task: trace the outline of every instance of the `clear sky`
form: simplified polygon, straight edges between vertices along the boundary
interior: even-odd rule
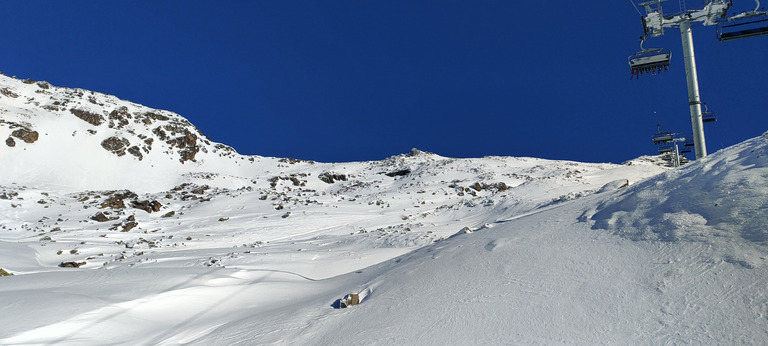
[[[648,40],[645,46],[671,48],[673,60],[668,73],[631,80],[627,57],[639,50],[640,16],[630,1],[388,0],[170,1],[4,1],[0,6],[0,70],[7,75],[48,81],[57,86],[78,87],[110,94],[155,108],[181,113],[213,140],[233,146],[241,154],[300,158],[326,162],[378,160],[416,148],[451,157],[479,157],[489,155],[525,156],[595,162],[620,162],[657,151],[650,139],[659,122],[664,130],[691,133],[680,33],[670,29],[665,36]],[[718,43],[714,27],[695,26],[693,31],[702,100],[718,115],[718,122],[705,125],[709,153],[768,131],[768,36]],[[738,11],[755,8],[752,0],[733,0]],[[664,8],[676,12],[681,2],[668,1]],[[686,8],[701,6],[704,1],[687,1]]]

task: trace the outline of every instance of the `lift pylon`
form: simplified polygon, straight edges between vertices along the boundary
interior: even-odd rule
[[[711,1],[700,10],[685,10],[677,14],[665,16],[663,12],[661,3],[668,0],[651,0],[638,4],[646,9],[646,16],[642,17],[642,21],[644,33],[642,40],[649,36],[656,37],[663,35],[665,28],[679,27],[681,35],[689,99],[689,108],[695,146],[696,159],[701,158],[707,155],[703,126],[703,121],[692,36],[691,23],[701,23],[705,25],[714,25],[722,21],[731,5],[731,1]]]
[[[682,40],[689,100],[689,106],[695,151],[697,159],[705,157],[707,153],[703,127],[703,122],[712,122],[717,119],[712,112],[702,112],[702,103],[700,98],[692,36],[691,24],[700,23],[706,26],[717,25],[717,36],[720,41],[726,41],[764,35],[768,35],[768,11],[761,10],[759,0],[755,0],[756,6],[753,11],[747,11],[728,17],[728,12],[732,5],[732,0],[709,0],[702,9],[689,10],[681,7],[681,12],[670,15],[664,15],[661,3],[668,0],[651,0],[638,4],[645,9],[646,15],[641,17],[643,26],[643,36],[641,36],[641,52],[629,57],[629,63],[632,70],[632,77],[647,72],[657,73],[660,67],[666,70],[669,63],[669,56],[660,55],[661,50],[652,52],[642,49],[642,43],[648,36],[653,37],[663,36],[665,28],[679,27]]]

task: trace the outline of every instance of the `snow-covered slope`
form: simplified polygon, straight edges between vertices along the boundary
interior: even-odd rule
[[[672,170],[641,183],[597,205],[591,218],[595,223],[594,228],[607,230],[627,238],[637,240],[656,240],[664,242],[699,242],[714,246],[731,248],[724,257],[714,260],[723,260],[750,268],[755,267],[765,267],[768,241],[768,132],[761,136],[730,147],[680,170]]]
[[[0,145],[0,161],[3,165],[0,183],[33,184],[45,184],[52,189],[68,191],[79,191],[91,189],[129,189],[143,191],[156,191],[170,188],[178,184],[180,173],[205,171],[215,168],[218,172],[237,173],[238,164],[236,152],[228,146],[211,142],[187,120],[175,113],[152,109],[107,95],[84,90],[56,87],[44,82],[16,79],[0,74],[0,136],[5,144]]]
[[[314,311],[319,322],[311,323],[285,320],[252,333],[244,329],[255,324],[240,323],[211,335],[211,340],[228,343],[230,335],[253,335],[274,341],[267,329],[303,329],[294,336],[305,342],[324,344],[339,341],[346,344],[555,344],[765,344],[768,339],[768,253],[765,235],[768,228],[768,179],[768,134],[727,149],[680,170],[670,171],[613,194],[591,196],[511,220],[497,222],[490,228],[443,241],[359,273],[347,275],[352,290],[369,291],[367,303],[327,318],[320,308]],[[354,325],[355,332],[340,337],[339,331]]]
[[[662,169],[652,157],[617,165],[506,157],[455,159],[417,150],[374,162],[326,163],[239,155],[227,146],[210,142],[181,116],[136,105],[111,96],[0,77],[0,138],[9,138],[0,153],[0,267],[15,275],[0,277],[0,344],[296,344],[387,344],[552,343],[585,344],[704,343],[712,344],[763,343],[768,339],[768,309],[765,238],[766,136],[721,151],[679,170]],[[348,293],[360,293],[362,304],[340,310],[338,300]],[[100,125],[82,119],[104,118]]]

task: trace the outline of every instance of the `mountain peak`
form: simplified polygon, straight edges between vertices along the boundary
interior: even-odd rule
[[[24,182],[30,173],[39,178],[41,171],[55,169],[50,180],[62,185],[83,188],[77,181],[100,182],[129,180],[122,175],[140,175],[147,179],[155,178],[153,172],[163,174],[166,169],[198,170],[208,162],[221,158],[231,159],[240,157],[233,148],[219,143],[214,143],[184,117],[169,111],[153,109],[108,95],[91,91],[53,86],[49,83],[27,79],[21,80],[0,74],[0,138],[4,138],[5,145],[0,150],[0,160],[12,167],[5,177],[8,181]],[[96,183],[99,188],[118,188],[123,186]],[[178,168],[179,165],[195,167]],[[71,177],[67,172],[77,172]]]

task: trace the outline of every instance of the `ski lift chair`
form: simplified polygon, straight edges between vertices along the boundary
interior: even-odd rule
[[[717,29],[717,36],[719,41],[728,41],[738,39],[764,35],[768,35],[768,12],[763,12],[761,13],[755,13],[751,14],[747,13],[744,17],[730,21],[718,24]]]
[[[655,144],[666,143],[672,141],[674,138],[674,134],[669,132],[665,132],[659,131],[661,132],[657,132],[652,138],[652,140]]]
[[[704,107],[704,111],[702,113],[702,121],[705,123],[716,122],[717,118],[714,112],[709,111],[706,103],[702,103]]]
[[[669,68],[671,57],[671,53],[668,49],[645,49],[628,57],[628,62],[631,69],[632,77],[637,76],[638,78],[642,74],[648,73],[655,74],[669,70]]]

